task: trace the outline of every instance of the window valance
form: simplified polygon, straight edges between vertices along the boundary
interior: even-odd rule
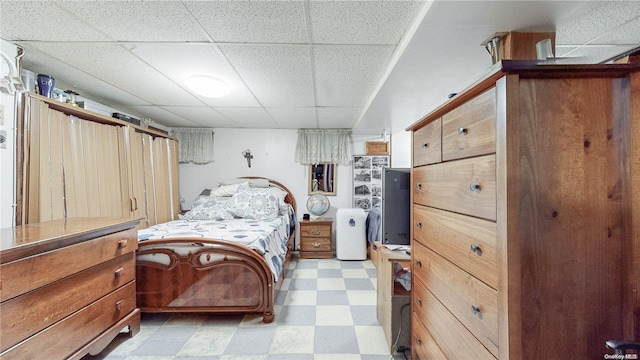
[[[301,164],[312,164],[325,163],[344,164],[350,161],[351,130],[347,129],[299,129],[295,157],[295,161]]]
[[[214,161],[213,153],[214,149],[214,132],[212,129],[202,128],[173,128],[172,131],[178,142],[178,155],[180,163],[185,163],[206,164]]]

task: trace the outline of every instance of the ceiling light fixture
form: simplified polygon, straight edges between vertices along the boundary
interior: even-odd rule
[[[193,76],[187,79],[187,85],[191,90],[200,95],[207,97],[214,98],[226,96],[230,93],[230,89],[228,85],[223,81],[219,79],[213,77],[207,76]]]

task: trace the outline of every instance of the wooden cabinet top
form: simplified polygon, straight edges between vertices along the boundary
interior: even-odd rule
[[[96,218],[75,218],[23,225],[11,228],[0,229],[0,264],[5,263],[36,254],[56,249],[78,243],[91,239],[135,227],[140,219],[124,218],[94,217]]]
[[[463,104],[496,84],[496,81],[505,75],[516,74],[522,78],[532,78],[549,79],[599,77],[604,78],[620,78],[640,70],[640,64],[571,64],[543,64],[539,62],[530,60],[502,60],[493,66],[475,82],[413,124],[406,128],[406,131],[414,131],[422,127]]]
[[[309,226],[318,225],[328,225],[332,224],[333,220],[332,218],[314,218],[316,219],[306,220],[302,220],[299,225],[305,225]]]

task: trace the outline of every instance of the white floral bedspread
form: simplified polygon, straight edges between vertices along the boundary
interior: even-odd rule
[[[138,240],[142,242],[149,239],[160,239],[194,237],[208,238],[225,240],[245,245],[263,255],[274,276],[274,281],[278,279],[287,250],[287,243],[290,223],[282,215],[272,221],[261,221],[249,219],[238,218],[230,220],[177,220],[152,226],[138,231]],[[194,243],[193,246],[202,246],[202,244]]]

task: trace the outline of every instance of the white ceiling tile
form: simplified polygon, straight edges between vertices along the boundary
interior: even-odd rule
[[[172,82],[156,70],[148,66],[120,45],[109,43],[85,43],[81,42],[67,43],[59,43],[51,42],[34,44],[38,49],[72,65],[81,70],[96,77],[101,78],[116,87],[125,89],[133,95],[158,105],[173,105],[192,106],[200,104],[197,99]],[[114,69],[124,69],[115,72]]]
[[[268,107],[302,107],[315,105],[310,60],[310,50],[308,46],[298,45],[228,45],[220,45],[221,49],[262,105]]]
[[[556,40],[557,44],[568,45],[579,45],[586,44],[595,40],[602,35],[607,33],[613,30],[620,25],[625,23],[630,19],[637,18],[640,14],[640,3],[636,0],[630,1],[615,1],[595,2],[599,5],[594,7],[584,14],[573,21],[559,26],[556,35]]]
[[[298,1],[215,1],[184,1],[184,3],[212,38],[215,42],[264,43],[308,43],[305,21],[304,2]]]
[[[305,107],[301,108],[268,108],[266,109],[273,118],[280,128],[316,128],[318,123],[316,113],[316,109],[313,107]]]
[[[606,62],[616,57],[620,54],[625,53],[633,49],[638,47],[638,45],[604,45],[600,46],[596,45],[586,45],[572,48],[566,47],[556,47],[556,56],[562,58],[555,62],[562,64],[593,64]]]
[[[253,95],[242,80],[214,44],[190,43],[136,43],[131,46],[131,51],[145,62],[152,66],[196,97],[204,104],[211,106],[256,107],[260,106]],[[186,82],[188,78],[195,75],[203,75],[215,77],[225,82],[231,89],[231,94],[218,98],[209,98],[201,96],[188,89]]]
[[[398,43],[408,26],[425,3],[420,1],[342,1],[338,2],[328,1],[311,1],[309,5],[312,42],[316,44],[390,44],[394,45]]]
[[[188,120],[201,127],[238,127],[238,124],[230,120],[211,108],[207,107],[162,107],[167,111],[180,117]]]
[[[358,107],[320,107],[317,109],[318,115],[318,120],[319,128],[352,128],[355,124],[360,115],[362,108]]]
[[[590,43],[595,45],[600,44],[633,45],[640,47],[640,16],[623,24],[595,39]],[[640,1],[637,6],[640,8]]]
[[[378,81],[384,73],[394,48],[393,46],[368,46],[347,45],[343,46],[313,46],[317,98],[318,106],[363,106],[376,86]]]
[[[69,65],[67,63],[51,57],[32,46],[27,42],[23,48],[28,57],[24,56],[23,67],[28,70],[38,69],[38,72],[50,75],[56,79],[55,87],[64,90],[73,90],[79,93],[83,97],[91,99],[101,99],[101,103],[108,106],[116,108],[120,106],[135,105],[150,105],[150,103],[135,96],[96,77]]]
[[[239,127],[250,128],[279,128],[268,112],[263,108],[215,108],[215,110],[227,118],[232,119],[237,123]]]
[[[88,24],[114,39],[120,41],[204,41],[208,39],[205,33],[192,18],[188,11],[182,3],[177,1],[94,1],[91,6],[85,6],[82,2],[72,1],[60,2],[60,6],[82,19]]]
[[[3,39],[26,40],[59,41],[101,41],[110,40],[106,35],[101,33],[86,23],[75,17],[59,7],[60,2],[48,1],[0,1],[0,34]]]
[[[161,107],[155,106],[131,106],[126,109],[132,115],[140,117],[148,117],[160,124],[169,127],[197,127],[200,125],[195,122],[177,115]]]

